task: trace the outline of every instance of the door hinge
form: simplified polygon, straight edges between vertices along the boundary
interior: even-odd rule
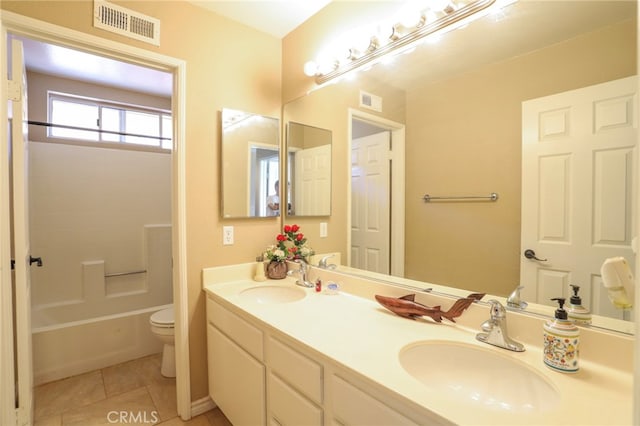
[[[21,84],[13,80],[7,80],[7,87],[8,99],[12,101],[20,101],[22,97],[22,88]]]

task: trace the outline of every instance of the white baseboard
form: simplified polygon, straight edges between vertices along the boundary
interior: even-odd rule
[[[194,417],[216,408],[216,405],[211,398],[207,396],[198,400],[191,402],[191,416]]]

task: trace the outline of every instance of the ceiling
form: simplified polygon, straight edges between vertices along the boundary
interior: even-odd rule
[[[433,79],[441,78],[492,62],[506,59],[611,23],[635,15],[636,2],[605,0],[542,1],[520,0],[501,15],[488,18],[448,34],[436,42],[419,48],[427,50],[425,62],[415,65],[399,65],[375,71],[387,72],[398,87],[409,87],[413,69],[421,76],[428,72]],[[172,78],[171,74],[61,47],[25,39],[25,58],[28,69],[36,71],[94,83],[163,96],[172,96]],[[220,1],[187,0],[193,3],[278,37],[284,36],[331,0],[298,0],[264,1],[232,0]],[[501,32],[495,29],[501,25]]]
[[[257,0],[252,1],[246,0],[227,0],[223,1],[209,0],[187,0],[191,3],[276,37],[282,38],[329,3],[331,0]]]

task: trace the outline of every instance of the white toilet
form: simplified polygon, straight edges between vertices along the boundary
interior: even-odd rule
[[[176,376],[175,367],[174,312],[173,305],[172,307],[156,312],[150,316],[151,332],[161,340],[164,344],[161,369],[161,374],[165,377],[169,377],[171,378]]]

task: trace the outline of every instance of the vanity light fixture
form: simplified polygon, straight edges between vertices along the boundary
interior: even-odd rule
[[[341,53],[323,54],[314,61],[308,61],[304,66],[304,72],[307,76],[315,77],[316,83],[322,84],[355,70],[361,69],[381,61],[385,56],[397,54],[412,48],[425,37],[458,28],[487,14],[497,8],[501,8],[518,0],[432,0],[429,8],[418,8],[412,11],[404,11],[404,17],[398,17],[398,22],[394,24],[379,24],[374,34],[367,34],[355,38],[360,40],[352,43]]]

